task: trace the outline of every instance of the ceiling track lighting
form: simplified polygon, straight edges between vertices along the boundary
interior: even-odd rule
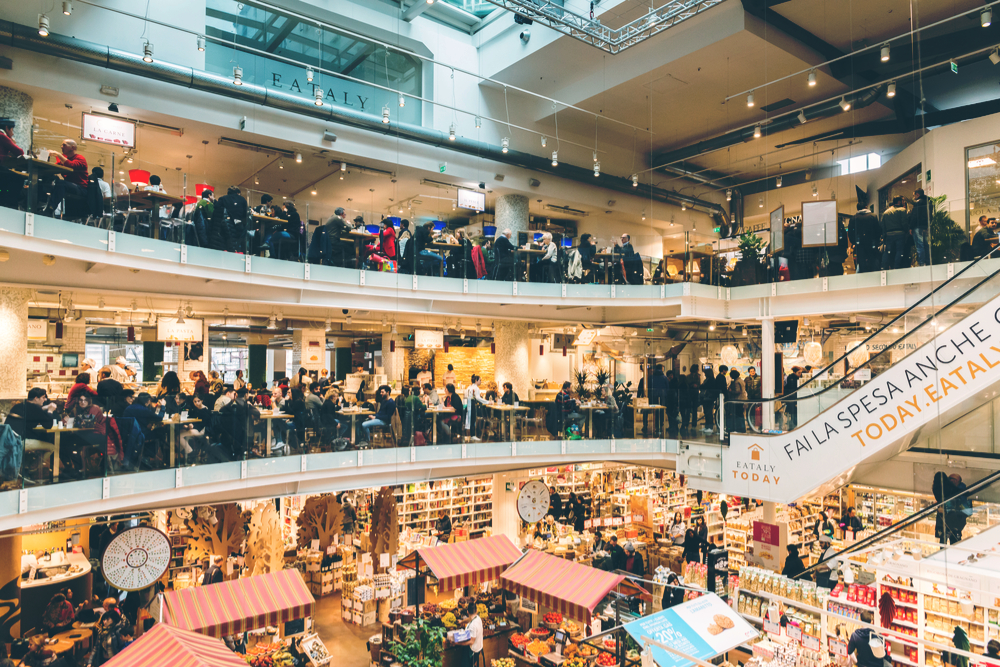
[[[731,201],[732,197],[732,190],[727,188],[726,193],[726,198],[727,202]]]
[[[814,197],[818,196],[818,190],[816,186],[814,185],[812,188],[812,196]]]
[[[320,87],[315,87],[315,105],[319,107],[323,106],[324,102],[323,100],[324,94],[324,90]]]
[[[49,32],[49,18],[44,14],[38,14],[38,34],[43,37],[48,37],[50,33]]]
[[[346,172],[347,170],[347,163],[345,162],[341,162],[340,165],[340,171],[342,172]]]
[[[501,152],[505,154],[508,153],[510,141],[508,137],[503,137],[501,143]]]
[[[637,188],[639,179],[638,174],[631,174],[632,186]]]
[[[405,97],[401,94],[399,94],[398,99],[398,104],[400,108],[404,108],[405,106]]]
[[[760,138],[761,136],[761,126],[762,125],[758,124],[754,126],[754,130],[753,137],[756,138]]]
[[[751,108],[755,106],[755,101],[754,92],[752,91],[748,94],[747,99],[747,108]]]
[[[302,163],[303,160],[302,155],[300,152],[296,152],[295,155],[295,162],[298,163]]]
[[[798,114],[797,119],[800,124],[804,124],[808,121],[805,115],[804,110],[800,110]]]
[[[845,112],[849,111],[851,107],[851,103],[846,100],[846,97],[842,97],[839,103],[839,105],[842,109]]]
[[[764,206],[764,201],[763,197],[760,197],[759,200],[759,208],[763,208]]]
[[[776,180],[776,186],[777,188],[781,188],[782,186],[782,177],[780,176],[778,176]]]
[[[282,169],[283,171],[284,166],[284,162],[283,159],[279,161],[279,169]]]
[[[986,28],[990,26],[992,21],[992,9],[989,7],[987,7],[982,10],[981,15],[981,27]]]
[[[642,212],[641,218],[643,221],[646,220],[646,215],[644,209]]]
[[[153,45],[149,41],[145,41],[143,47],[143,61],[147,63],[153,63]]]
[[[807,79],[809,87],[814,87],[817,83],[817,75],[815,70],[810,70]]]
[[[233,85],[240,86],[242,85],[243,70],[238,66],[234,66],[233,71]]]
[[[596,177],[600,176],[601,167],[600,162],[595,162],[594,165],[594,176]]]
[[[382,111],[382,124],[389,124],[390,120],[390,111],[388,105],[384,105]]]
[[[890,47],[888,43],[886,43],[881,47],[880,54],[880,58],[881,62],[888,62],[890,59]]]
[[[475,125],[476,129],[481,129],[482,125],[482,120],[480,116],[475,116]]]
[[[63,0],[62,5],[62,10],[64,15],[68,16],[72,15],[73,9],[73,5],[71,0]]]
[[[552,154],[551,164],[554,168],[558,166],[558,151],[553,151]]]
[[[449,141],[456,141],[456,127],[454,122],[451,122],[449,129]]]
[[[896,84],[894,80],[888,84],[887,91],[887,98],[891,98],[895,97],[896,93]]]
[[[314,79],[314,69],[310,66],[306,66],[306,77],[308,83],[312,83]]]
[[[197,35],[196,40],[197,49],[200,53],[205,51],[205,37],[201,35]]]
[[[594,150],[592,155],[593,159],[592,161],[596,163],[598,160],[598,154],[596,150]]]
[[[547,137],[543,135],[540,137],[541,147],[546,149],[547,145]]]

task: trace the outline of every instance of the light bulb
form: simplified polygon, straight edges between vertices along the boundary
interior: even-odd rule
[[[148,41],[143,44],[143,61],[149,63],[153,63],[153,45]]]
[[[382,110],[382,124],[389,124],[390,120],[390,113],[388,105],[385,105]]]
[[[300,163],[303,161],[302,154],[296,151],[295,156],[295,161],[296,163]]]
[[[763,197],[760,197],[759,200],[759,208],[763,208],[764,206],[764,201]]]
[[[316,87],[315,92],[315,106],[323,106],[324,102],[323,100],[324,92],[321,87]]]
[[[890,47],[888,42],[881,47],[880,58],[881,62],[888,62],[890,59]]]
[[[851,104],[846,99],[846,97],[842,97],[839,103],[839,105],[842,109],[842,110],[846,112],[847,111],[851,108]]]
[[[686,203],[682,202],[682,203],[681,207],[682,211],[686,211]]]
[[[341,162],[340,167],[340,171],[342,172],[346,172],[347,168],[347,163],[345,162]]]
[[[71,0],[63,0],[62,4],[63,10],[63,14],[67,16],[71,15],[73,11],[73,5]]]
[[[306,74],[307,82],[312,83],[314,78],[314,71],[312,67],[311,66],[307,66],[306,70]]]
[[[601,174],[600,173],[601,167],[600,162],[595,162],[594,165],[594,176],[597,177]]]
[[[893,81],[888,84],[887,93],[887,98],[891,98],[895,97],[896,93],[896,83]]]
[[[760,124],[756,124],[758,125],[755,125],[754,130],[753,137],[756,138],[760,138],[761,136],[761,128]]]
[[[482,119],[478,115],[476,116],[475,117],[475,126],[477,129],[481,129],[482,125]]]
[[[43,37],[49,36],[49,18],[44,14],[39,14],[38,19],[38,34]]]
[[[449,140],[451,141],[455,141],[456,139],[456,129],[455,124],[454,122],[450,124],[449,131]]]
[[[502,140],[501,145],[502,149],[501,149],[504,154],[508,153],[510,141],[508,137],[503,137]]]
[[[981,16],[981,26],[984,28],[991,26],[992,15],[992,11],[990,7],[982,9]]]
[[[807,78],[808,84],[811,87],[817,85],[817,76],[815,70],[810,70]]]
[[[558,166],[558,151],[553,151],[552,154],[551,166],[556,167]]]
[[[279,169],[283,169],[284,168],[284,164],[283,159],[279,161]]]
[[[726,193],[726,198],[727,202],[732,200],[732,190],[727,188]]]
[[[317,196],[317,189],[316,191],[315,189],[311,191],[311,195],[315,196],[316,194]]]
[[[633,187],[637,187],[638,185],[638,181],[639,179],[638,174],[633,174],[631,177]]]
[[[205,37],[200,35],[196,39],[197,50],[200,52],[205,52]]]
[[[540,139],[541,145],[542,148],[546,148],[547,144],[547,140],[546,136],[542,135]]]
[[[406,107],[405,106],[405,98],[401,93],[398,97],[398,104],[400,108]]]
[[[642,220],[646,220],[646,215],[644,209],[642,212]]]
[[[593,153],[593,159],[592,161],[596,163],[598,160],[598,155],[596,150],[594,150]]]
[[[238,66],[234,66],[233,71],[233,85],[242,86],[243,69]]]
[[[814,185],[812,189],[812,196],[815,197],[818,195],[818,191],[815,185]]]
[[[716,328],[716,322],[712,321],[711,323],[710,321],[709,329],[710,331],[714,331]]]
[[[777,188],[781,188],[782,186],[782,177],[780,176],[778,176],[776,180],[776,186]]]
[[[747,97],[747,107],[751,108],[755,106],[755,102],[754,93],[750,92]]]

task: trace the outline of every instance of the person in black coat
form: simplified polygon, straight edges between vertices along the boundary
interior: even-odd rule
[[[679,576],[675,573],[671,572],[667,577],[661,602],[661,609],[667,609],[682,603],[684,595],[684,590],[680,585]]]
[[[881,254],[880,247],[881,241],[881,229],[878,219],[868,208],[864,203],[858,202],[857,207],[857,212],[851,219],[849,231],[849,240],[853,245],[857,272],[862,273],[880,270]]]
[[[682,558],[684,563],[696,562],[700,562],[700,546],[697,532],[693,523],[685,532],[685,538]]]
[[[504,229],[502,233],[496,239],[494,244],[495,260],[495,269],[492,279],[502,281],[514,281],[515,257],[516,246],[511,241],[512,232],[508,229]]]
[[[608,539],[608,549],[611,559],[612,570],[619,570],[624,569],[626,558],[625,552],[621,546],[619,546],[617,536],[613,535]]]
[[[930,224],[928,200],[921,187],[914,191],[913,205],[907,215],[907,226],[912,237],[917,254],[917,259],[920,266],[928,266],[930,258],[930,237],[929,230]]]
[[[701,516],[696,519],[695,524],[696,540],[702,556],[701,562],[706,562],[707,558],[706,557],[711,545],[708,540],[708,532],[707,525],[703,516]]]
[[[634,545],[629,541],[624,547],[625,559],[622,569],[627,572],[641,578],[645,575],[644,563],[641,555],[636,550]]]
[[[557,520],[561,519],[564,513],[561,498],[558,492],[552,491],[550,494],[550,508],[549,513]]]
[[[205,558],[202,562],[202,571],[203,573],[201,585],[203,586],[220,583],[224,582],[224,574],[218,566],[211,562],[210,558]]]
[[[805,566],[799,554],[799,547],[795,544],[789,544],[787,547],[788,554],[781,574],[786,577],[793,578],[806,570]]]

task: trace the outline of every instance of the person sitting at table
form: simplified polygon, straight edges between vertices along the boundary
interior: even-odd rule
[[[86,158],[77,152],[77,144],[75,140],[66,138],[61,145],[62,155],[52,153],[56,163],[71,169],[72,173],[66,175],[62,178],[56,177],[52,180],[49,199],[42,215],[54,216],[57,210],[63,202],[66,194],[82,197],[86,197],[89,178],[89,172]]]
[[[329,442],[337,438],[346,438],[349,434],[350,418],[343,415],[342,411],[345,406],[339,388],[331,387],[326,394],[319,412],[323,442]]]
[[[23,198],[25,178],[8,170],[1,170],[0,175],[0,206],[16,208]],[[0,118],[0,162],[9,158],[23,157],[24,151],[13,141],[13,132],[17,122],[10,118]]]
[[[547,232],[542,233],[541,244],[546,252],[538,259],[536,264],[538,276],[537,282],[550,283],[557,283],[561,282],[558,251],[558,248],[554,241],[551,233]]]
[[[66,659],[56,655],[54,651],[45,644],[45,635],[37,635],[29,639],[29,650],[23,657],[21,663],[21,667],[68,667],[69,664]]]
[[[566,428],[574,424],[578,426],[584,421],[584,417],[577,410],[579,403],[570,393],[571,385],[570,381],[565,381],[555,399],[555,409],[549,412],[551,416],[548,427],[553,436],[564,432]]]
[[[366,250],[365,258],[376,262],[393,261],[397,260],[397,251],[396,234],[390,218],[384,216],[380,222],[377,243],[364,246]]]
[[[212,413],[205,404],[200,395],[194,394],[185,404],[183,409],[188,413],[188,418],[201,421],[183,426],[178,436],[182,453],[188,463],[198,458],[201,452],[206,450],[209,444],[209,433]]]
[[[446,272],[449,277],[463,278],[470,278],[475,279],[477,275],[472,262],[472,244],[463,229],[459,229],[455,231],[455,240],[458,247],[449,251],[446,267]]]
[[[500,401],[505,405],[513,405],[520,402],[520,399],[514,390],[512,383],[508,381],[503,383],[503,393]]]
[[[293,204],[289,202],[285,204],[285,217],[286,221],[280,228],[276,227],[267,241],[271,256],[278,259],[288,259],[294,261],[298,261],[302,222]]]
[[[75,611],[71,602],[67,600],[65,594],[58,593],[52,597],[42,614],[41,629],[47,633],[51,637],[71,629],[75,618]]]
[[[400,221],[400,228],[397,237],[397,254],[399,259],[402,260],[405,252],[405,247],[408,241],[412,240],[412,233],[410,229],[410,222],[407,218]]]
[[[220,393],[213,403],[213,412],[219,412],[227,405],[235,399],[235,388],[231,385],[224,385],[222,388]]]
[[[427,406],[433,408],[440,408],[443,404],[441,399],[435,387],[429,383],[424,383],[422,387],[422,399]]]
[[[95,404],[93,395],[85,393],[80,395],[72,408],[65,413],[64,421],[69,429],[69,419],[73,419],[72,428],[83,431],[66,434],[62,439],[60,447],[63,460],[68,462],[73,472],[82,473],[85,469],[85,462],[81,452],[84,447],[95,447],[97,451],[106,454],[110,449],[108,445],[107,421],[103,410]],[[112,461],[108,460],[109,468],[113,469],[110,465]]]
[[[111,411],[115,409],[120,403],[124,387],[122,383],[112,377],[112,371],[110,367],[106,367],[100,371],[100,380],[97,386],[97,399],[99,404],[106,410]]]
[[[162,184],[161,177],[155,174],[150,176],[149,183],[141,188],[142,191],[159,192],[159,193],[168,194]],[[172,217],[173,211],[173,205],[165,204],[160,207],[159,217],[164,218],[168,218]]]
[[[53,435],[34,430],[38,427],[49,429],[52,425],[57,406],[56,402],[47,402],[47,391],[41,387],[34,387],[29,391],[25,401],[14,405],[7,416],[4,423],[12,428],[21,437],[53,442]]]
[[[622,234],[620,240],[622,245],[616,245],[614,251],[617,260],[620,260],[622,268],[621,280],[615,282],[623,282],[627,284],[643,284],[643,270],[641,257],[634,249],[631,243],[629,234]]]
[[[242,196],[240,188],[235,186],[230,186],[227,190],[227,194],[219,198],[216,203],[223,206],[236,222],[246,222],[249,215],[249,205],[245,197]],[[263,195],[269,197],[271,195]]]
[[[448,383],[445,388],[446,392],[445,406],[450,407],[454,410],[454,413],[444,413],[439,416],[439,429],[445,438],[445,444],[451,443],[453,428],[460,430],[464,413],[461,398],[457,392],[454,384]]]
[[[419,275],[432,275],[439,272],[444,261],[442,257],[429,248],[433,240],[433,222],[428,222],[416,229],[413,240],[414,253],[413,258],[415,264],[411,271]]]
[[[396,411],[395,401],[391,397],[391,388],[387,385],[381,385],[376,392],[376,400],[378,404],[378,410],[374,416],[370,416],[361,425],[362,429],[359,435],[364,436],[358,441],[362,445],[366,445],[370,443],[370,439],[371,429],[377,427],[386,427],[390,426],[392,418]]]
[[[224,434],[223,443],[228,446],[230,460],[240,460],[246,457],[255,427],[260,421],[260,411],[247,401],[248,391],[245,387],[236,392],[236,397],[220,411],[220,422]],[[266,447],[270,447],[270,443],[266,443]]]
[[[70,389],[67,395],[64,408],[67,411],[72,410],[80,396],[84,394],[89,394],[96,399],[98,394],[96,390],[90,386],[92,377],[90,372],[82,372],[76,376],[75,384]]]
[[[152,433],[152,427],[162,422],[165,412],[166,399],[161,399],[154,404],[152,396],[146,392],[141,392],[136,397],[133,403],[124,410],[123,417],[135,419],[146,438],[150,438]]]
[[[351,226],[345,219],[345,212],[342,207],[338,207],[332,216],[328,218],[324,225],[326,240],[324,247],[324,264],[345,268],[350,268],[349,260],[351,248],[351,242],[342,238],[351,231]]]
[[[493,403],[498,400],[499,396],[497,384],[493,381],[487,382],[487,389],[484,394],[484,398],[486,402]]]

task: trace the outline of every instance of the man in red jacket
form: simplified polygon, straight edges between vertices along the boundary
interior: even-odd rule
[[[58,164],[73,169],[73,174],[67,174],[62,178],[57,177],[53,180],[50,198],[44,214],[52,215],[57,207],[63,200],[66,194],[81,196],[86,196],[88,181],[88,166],[85,157],[77,153],[77,144],[75,140],[67,138],[62,143],[62,156],[55,155]]]

